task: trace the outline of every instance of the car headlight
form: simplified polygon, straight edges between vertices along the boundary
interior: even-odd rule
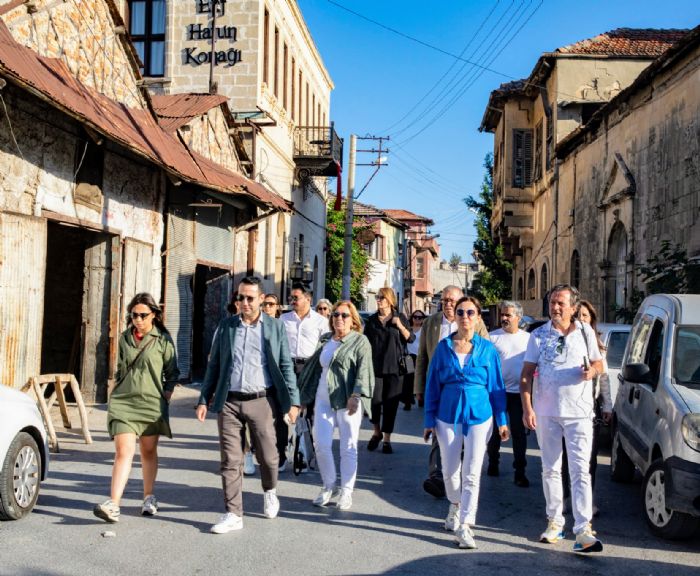
[[[700,414],[694,413],[684,415],[681,424],[681,429],[682,435],[686,443],[693,449],[700,452]]]

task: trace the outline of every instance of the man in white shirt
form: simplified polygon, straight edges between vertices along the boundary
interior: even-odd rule
[[[542,474],[548,526],[539,539],[543,542],[555,543],[564,538],[563,495],[561,476],[562,452],[562,437],[566,445],[569,463],[574,521],[573,531],[576,536],[574,552],[597,552],[602,550],[602,544],[596,537],[590,524],[592,516],[592,491],[589,463],[592,446],[594,407],[592,382],[603,370],[602,356],[599,350],[596,337],[591,327],[574,319],[580,297],[577,288],[562,283],[551,290],[549,301],[549,313],[551,320],[532,333],[525,356],[520,386],[523,409],[523,421],[526,427],[536,431],[542,457]],[[538,370],[538,383],[533,405],[533,376]]]
[[[526,462],[527,437],[522,418],[523,414],[520,392],[520,378],[526,351],[530,337],[529,333],[519,328],[519,323],[523,315],[523,310],[519,303],[511,301],[503,301],[499,307],[499,312],[501,328],[489,333],[489,338],[498,351],[501,361],[501,369],[506,389],[507,409],[513,446],[513,452],[514,456],[513,467],[515,471],[514,480],[515,484],[520,487],[529,487],[529,481],[525,474]],[[493,433],[489,441],[488,448],[489,464],[487,470],[488,476],[499,476],[499,469],[500,435]]]
[[[302,370],[307,359],[312,356],[316,349],[321,336],[330,331],[329,320],[311,308],[311,293],[302,283],[295,283],[292,287],[289,300],[292,310],[281,315],[280,319],[283,323],[286,331],[295,374],[298,376]],[[276,423],[277,435],[277,443],[280,461],[280,471],[284,471],[286,467],[286,450],[289,439],[289,428],[282,418],[278,418]]]

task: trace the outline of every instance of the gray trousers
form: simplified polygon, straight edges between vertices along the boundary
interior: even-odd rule
[[[245,435],[245,430],[249,427],[251,440],[260,466],[262,486],[265,491],[277,488],[279,459],[276,444],[276,436],[274,422],[275,403],[274,398],[269,396],[257,399],[226,401],[217,419],[219,432],[221,456],[221,473],[226,511],[242,516],[243,512],[242,501],[242,493]]]

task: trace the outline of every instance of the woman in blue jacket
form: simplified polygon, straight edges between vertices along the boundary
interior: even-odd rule
[[[464,296],[457,302],[455,312],[458,331],[440,341],[430,362],[425,395],[425,442],[435,433],[439,443],[446,491],[450,505],[444,528],[456,532],[456,540],[460,548],[476,548],[472,527],[475,523],[482,465],[495,418],[501,440],[506,441],[509,437],[506,421],[506,398],[499,356],[493,344],[475,333],[480,317],[481,308],[478,299]]]

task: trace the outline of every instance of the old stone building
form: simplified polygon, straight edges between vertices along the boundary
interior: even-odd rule
[[[240,256],[252,261],[251,269],[263,277],[266,289],[285,298],[293,274],[305,266],[313,272],[312,289],[319,298],[325,291],[325,261],[326,177],[339,176],[342,159],[342,144],[330,122],[330,95],[333,85],[295,0],[155,0],[151,1],[121,0],[120,7],[141,60],[145,84],[155,93],[170,95],[185,93],[225,95],[231,114],[230,129],[241,142],[239,161],[246,175],[293,203],[293,211],[259,219],[246,239],[236,243]]]
[[[235,222],[241,230],[259,215],[286,209],[286,203],[278,196],[233,171],[235,154],[221,146],[218,165],[201,154],[201,143],[184,141],[158,124],[148,93],[142,88],[136,53],[129,41],[116,5],[110,0],[15,1],[0,2],[0,183],[0,383],[20,387],[29,377],[44,373],[75,373],[87,400],[104,400],[115,366],[118,334],[124,327],[127,303],[136,292],[149,291],[159,298],[175,264],[166,247],[166,212],[176,203],[187,206],[216,202],[236,206]]]
[[[537,316],[543,315],[544,300],[550,287],[556,282],[573,281],[579,285],[588,299],[599,305],[607,301],[598,282],[602,276],[600,265],[605,259],[600,252],[603,225],[598,226],[606,211],[596,208],[599,201],[588,184],[592,179],[601,180],[592,167],[566,168],[576,179],[564,178],[559,148],[567,137],[601,115],[640,75],[651,63],[673,45],[687,36],[687,30],[636,30],[622,28],[543,54],[527,79],[508,83],[491,93],[480,129],[494,133],[494,169],[493,180],[494,206],[491,224],[494,236],[504,247],[506,256],[513,261],[513,296],[522,302],[527,313]],[[612,177],[614,151],[604,145],[606,178]],[[621,147],[626,148],[626,136],[622,136]],[[625,169],[615,172],[624,179]]]

